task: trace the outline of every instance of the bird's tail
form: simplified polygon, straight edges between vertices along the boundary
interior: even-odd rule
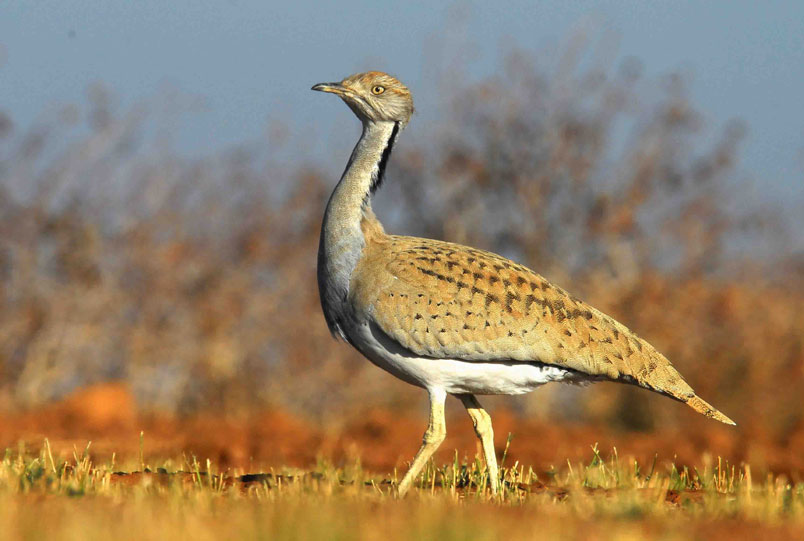
[[[684,403],[696,411],[707,417],[729,425],[736,425],[735,422],[698,396],[673,366],[664,357],[659,355],[657,359],[662,362],[641,382],[643,386]]]
[[[695,394],[681,400],[696,411],[707,417],[729,425],[736,425],[736,423],[728,417]]]

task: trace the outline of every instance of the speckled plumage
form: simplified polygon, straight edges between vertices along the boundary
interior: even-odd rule
[[[352,277],[352,290],[355,302],[386,334],[405,348],[420,356],[478,361],[501,361],[538,362],[563,368],[591,379],[605,379],[635,384],[685,402],[704,415],[726,422],[731,421],[700,399],[661,353],[622,324],[573,296],[526,267],[493,253],[442,241],[384,234],[380,226],[367,216],[364,223],[366,247]]]
[[[351,344],[376,365],[403,380],[426,389],[430,398],[430,420],[420,449],[397,489],[402,496],[445,437],[444,404],[447,394],[456,395],[467,409],[483,448],[493,492],[498,490],[499,480],[490,418],[477,400],[475,394],[520,394],[552,381],[581,382],[608,380],[634,384],[682,401],[700,413],[724,423],[735,423],[697,396],[664,356],[620,323],[574,297],[526,267],[492,253],[442,241],[386,234],[371,210],[371,195],[381,184],[394,143],[414,111],[409,90],[396,79],[379,71],[353,75],[337,83],[320,83],[312,89],[339,95],[363,123],[363,132],[328,203],[323,222],[318,257],[318,282],[323,311],[330,330]]]

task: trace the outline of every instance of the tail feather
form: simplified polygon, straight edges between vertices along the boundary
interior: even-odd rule
[[[656,364],[656,368],[652,371],[648,371],[639,383],[645,387],[685,403],[696,411],[707,417],[729,425],[736,425],[735,422],[698,396],[681,375],[670,363],[666,358],[656,351],[653,360]]]
[[[736,425],[735,422],[708,403],[696,395],[693,395],[682,400],[693,409],[707,417],[730,425]]]

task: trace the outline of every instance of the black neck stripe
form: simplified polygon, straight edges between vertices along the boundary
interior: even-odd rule
[[[370,188],[370,193],[374,193],[380,186],[384,180],[385,170],[397,136],[398,135],[400,122],[395,122],[390,136],[382,153],[377,166],[377,172],[373,179]]]

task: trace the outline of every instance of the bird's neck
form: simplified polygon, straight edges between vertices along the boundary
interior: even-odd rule
[[[363,132],[352,153],[346,168],[331,196],[327,206],[322,227],[322,247],[336,252],[340,249],[353,250],[351,244],[356,242],[362,245],[364,240],[361,225],[364,219],[374,219],[370,201],[371,195],[381,184],[394,142],[399,130],[398,123],[384,122],[371,123],[367,122],[363,127]]]
[[[348,293],[349,280],[366,243],[365,231],[383,232],[371,209],[370,196],[381,184],[393,145],[400,129],[399,122],[364,122],[362,134],[352,153],[346,168],[327,205],[322,226],[318,258],[318,272],[323,302],[326,288],[330,295],[335,294],[340,298]]]
[[[351,232],[359,231],[361,221],[366,211],[370,211],[370,197],[382,182],[388,160],[399,130],[398,123],[390,122],[366,122],[363,126],[363,132],[352,153],[346,168],[327,205],[324,223],[324,228],[333,235],[340,237]]]

